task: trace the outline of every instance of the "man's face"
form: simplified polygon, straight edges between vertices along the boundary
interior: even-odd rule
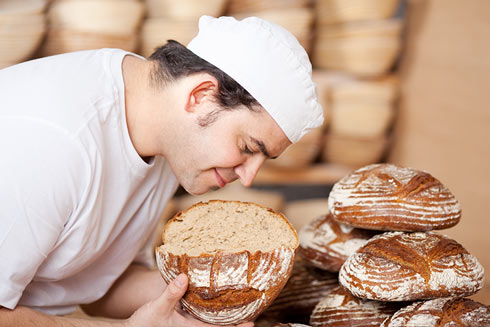
[[[211,122],[206,126],[201,126],[209,115],[217,110],[217,105],[205,112],[201,112],[198,118],[194,117],[193,122],[180,134],[184,136],[177,138],[171,156],[167,157],[177,178],[186,191],[192,194],[201,194],[213,189],[222,187],[238,178],[244,186],[250,186],[258,170],[266,159],[279,156],[291,143],[272,117],[264,110],[254,112],[245,107],[228,111],[220,111],[215,121]]]

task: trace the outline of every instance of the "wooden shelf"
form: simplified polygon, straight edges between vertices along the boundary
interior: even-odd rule
[[[350,172],[355,169],[342,165],[327,163],[320,163],[322,164],[317,164],[304,168],[291,170],[265,166],[260,169],[254,181],[254,185],[273,184],[333,184]]]

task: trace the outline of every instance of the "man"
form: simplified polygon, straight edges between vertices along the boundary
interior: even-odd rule
[[[239,21],[229,17],[201,17],[198,34],[187,47],[171,41],[156,51],[148,60],[120,50],[110,49],[72,53],[35,60],[0,71],[0,199],[0,261],[0,326],[7,326],[197,326],[211,326],[189,317],[175,308],[187,287],[187,276],[181,275],[167,287],[157,271],[149,269],[148,241],[166,203],[174,193],[179,183],[191,194],[201,194],[238,179],[245,187],[250,185],[265,159],[278,157],[285,148],[322,123],[322,110],[317,101],[308,56],[292,35],[278,26],[256,18]],[[114,321],[82,320],[63,317],[80,304],[88,314],[123,319]]]

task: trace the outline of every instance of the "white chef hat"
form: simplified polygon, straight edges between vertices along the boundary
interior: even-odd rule
[[[312,69],[307,53],[292,34],[280,26],[256,17],[250,17],[239,21],[231,17],[224,17],[216,18],[208,16],[202,16],[199,21],[199,31],[196,37],[188,44],[187,48],[197,55],[225,72],[244,88],[261,104],[280,126],[291,142],[295,143],[310,130],[320,126],[323,122],[323,111],[317,99],[315,87],[311,77]]]

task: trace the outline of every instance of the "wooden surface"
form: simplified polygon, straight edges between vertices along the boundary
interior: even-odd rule
[[[481,262],[486,269],[486,285],[490,284],[490,189],[488,185],[490,180],[490,1],[486,0],[409,0],[405,48],[400,67],[401,89],[401,99],[390,161],[396,163],[428,171],[450,188],[461,203],[463,215],[460,224],[442,232],[458,241]],[[490,304],[490,292],[488,288],[475,297],[485,299],[485,304]]]

